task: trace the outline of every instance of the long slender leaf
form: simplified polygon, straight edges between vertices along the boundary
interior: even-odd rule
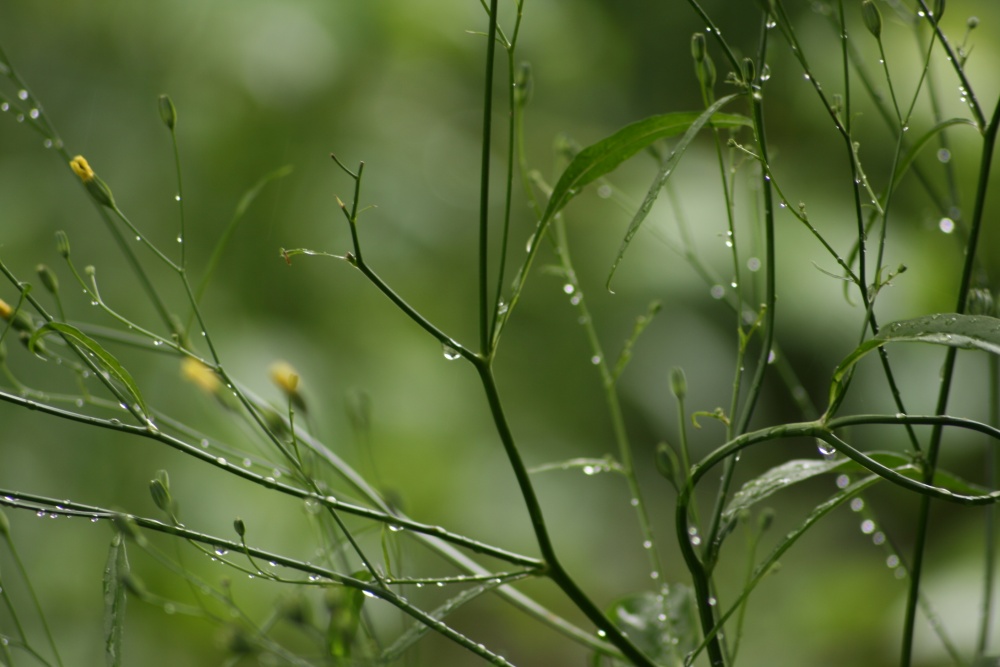
[[[145,415],[150,415],[149,411],[136,383],[130,374],[115,357],[96,341],[78,329],[68,324],[56,322],[49,322],[35,330],[28,343],[29,350],[34,351],[39,341],[48,334],[57,333],[73,340],[87,349],[113,378],[122,384],[132,396]]]
[[[940,122],[918,138],[911,146],[900,162],[893,184],[893,190],[905,175],[917,156],[930,140],[949,127],[960,125],[968,125],[975,129],[979,129],[975,122],[970,119],[964,118],[952,118]]]
[[[611,172],[623,162],[658,140],[675,136],[687,131],[696,123],[699,130],[710,118],[712,127],[729,128],[752,125],[745,116],[714,113],[736,95],[730,95],[703,112],[676,112],[654,116],[628,125],[606,138],[580,151],[574,158],[560,177],[553,190],[543,217],[544,222],[551,219],[582,187]]]
[[[683,135],[656,175],[640,207],[633,216],[614,261],[606,282],[606,287],[610,291],[610,283],[631,241],[648,215],[651,209],[664,185],[674,171],[684,153],[697,134],[721,107],[739,96],[739,94],[732,94],[719,99],[689,123]]]
[[[122,663],[122,638],[123,640],[127,594],[123,579],[130,572],[122,533],[116,532],[111,542],[103,579],[103,591],[105,606],[104,625],[106,666],[111,667],[120,667]]]
[[[870,352],[888,343],[903,342],[916,342],[937,344],[966,349],[977,349],[1000,355],[1000,319],[981,315],[965,315],[954,313],[939,313],[908,320],[894,322],[884,326],[876,337],[866,341],[845,358],[834,372],[830,390],[830,405],[835,406],[839,403],[849,372],[858,361]]]

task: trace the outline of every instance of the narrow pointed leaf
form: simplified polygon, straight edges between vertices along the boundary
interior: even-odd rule
[[[116,532],[112,540],[104,572],[103,583],[103,591],[105,606],[104,625],[106,666],[111,667],[120,667],[122,663],[122,646],[127,596],[123,578],[130,572],[122,533]]]
[[[960,125],[967,125],[978,130],[976,123],[970,119],[964,118],[952,118],[940,122],[918,138],[911,146],[901,161],[897,170],[893,185],[893,190],[905,175],[921,150],[937,135],[949,127]]]
[[[981,315],[965,315],[953,313],[929,315],[913,319],[895,322],[885,325],[877,336],[863,343],[844,359],[834,372],[830,390],[830,406],[838,404],[850,371],[856,363],[868,353],[886,344],[898,342],[915,342],[937,344],[966,349],[977,349],[1000,355],[1000,319]]]
[[[677,112],[654,116],[628,125],[606,138],[580,151],[564,171],[554,188],[542,220],[549,220],[570,201],[579,189],[614,170],[623,162],[658,140],[675,136],[687,131],[697,122],[699,130],[711,118],[711,126],[720,128],[748,126],[752,123],[744,116],[725,114],[712,115],[727,101],[736,95],[732,95],[711,106],[707,112]]]
[[[723,523],[731,522],[740,511],[749,508],[779,491],[787,487],[823,474],[834,473],[855,472],[864,470],[859,464],[850,459],[800,459],[786,462],[745,483],[734,495],[722,515]],[[911,462],[907,457],[897,454],[885,452],[868,454],[869,457],[890,468],[896,468]]]
[[[648,215],[659,194],[666,182],[672,174],[687,148],[698,133],[721,107],[739,96],[737,93],[719,99],[689,123],[683,135],[659,169],[639,209],[634,215],[625,235],[613,264],[606,282],[606,287],[610,291],[610,283],[631,241]]]
[[[149,411],[136,383],[130,374],[115,357],[96,341],[88,336],[78,329],[68,324],[56,322],[48,322],[36,330],[29,340],[28,344],[29,350],[34,351],[39,341],[44,337],[53,333],[58,333],[82,346],[93,355],[96,360],[110,376],[123,385],[145,415],[149,416]]]
[[[614,603],[607,614],[644,653],[660,665],[678,667],[683,666],[685,656],[697,646],[700,632],[694,593],[690,587],[680,584],[673,584],[659,593],[647,591],[631,595]],[[611,664],[624,667],[625,663],[614,659]]]

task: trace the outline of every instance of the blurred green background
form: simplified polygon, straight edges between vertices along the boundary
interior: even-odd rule
[[[349,200],[352,184],[328,158],[366,164],[361,232],[368,262],[412,304],[460,342],[474,345],[479,142],[485,15],[475,0],[190,0],[94,3],[42,0],[0,3],[0,43],[74,156],[82,153],[113,190],[121,208],[153,239],[173,253],[178,229],[171,144],[157,113],[157,95],[168,92],[178,108],[189,265],[196,280],[243,193],[268,172],[291,164],[292,175],[267,186],[242,222],[205,298],[208,323],[227,368],[256,392],[279,401],[266,376],[271,361],[284,358],[300,369],[323,441],[398,498],[410,516],[526,553],[536,553],[530,527],[471,367],[442,359],[441,349],[343,261],[297,257],[287,266],[278,249],[304,247],[343,255],[351,241],[334,196]],[[724,244],[725,218],[713,148],[706,139],[689,151],[673,181],[674,201],[663,196],[616,276],[614,296],[602,287],[632,212],[590,189],[565,210],[578,271],[608,356],[614,355],[652,299],[664,302],[620,384],[627,425],[667,565],[664,580],[687,581],[672,539],[672,492],[652,467],[657,442],[677,442],[677,417],[667,383],[671,366],[686,369],[691,411],[729,407],[736,345],[733,316],[669,244],[676,244],[678,215],[689,224],[699,256],[728,284],[733,272]],[[527,119],[529,161],[552,183],[563,164],[553,147],[561,135],[585,146],[648,114],[701,108],[689,50],[690,35],[705,28],[684,1],[527,0],[518,59],[532,62],[536,88]],[[0,486],[154,515],[146,484],[159,468],[168,469],[188,526],[229,536],[233,517],[244,516],[255,543],[308,558],[312,537],[302,507],[151,444],[0,405]],[[896,661],[905,587],[846,507],[801,542],[751,600],[739,664],[888,665]],[[559,279],[538,267],[505,335],[496,369],[513,429],[529,465],[616,452],[591,354]],[[67,231],[78,266],[95,265],[105,301],[140,323],[159,326],[152,310],[72,173],[35,132],[0,114],[0,257],[22,279],[33,280],[36,263],[49,263],[71,284],[55,250],[54,231]],[[773,168],[789,200],[805,202],[813,222],[844,255],[856,233],[843,144],[781,37],[774,34],[768,56],[772,74],[765,90]],[[565,563],[602,606],[651,585],[625,486],[617,476],[540,472],[535,481]],[[778,216],[778,341],[815,403],[822,405],[831,369],[856,345],[864,312],[828,274],[837,265],[790,215]],[[970,213],[978,155],[976,133],[961,127],[950,136],[957,210],[941,213],[911,177],[895,199],[885,266],[909,267],[880,298],[881,321],[952,310],[962,258],[960,235],[939,230],[944,214],[960,222]],[[110,533],[106,526],[6,511],[68,665],[103,661],[101,574]],[[927,590],[963,652],[971,650],[981,571],[982,512],[941,506],[936,509]],[[126,664],[211,665],[224,659],[218,628],[132,602],[127,627]],[[584,664],[585,652],[496,599],[472,603],[455,625],[523,666]],[[147,401],[225,440],[246,435],[179,377],[176,358],[125,353]],[[942,26],[960,44],[968,16],[979,16],[967,72],[988,112],[1000,89],[1000,9],[994,1],[951,1]],[[787,3],[826,93],[842,92],[836,36],[819,3]],[[932,412],[942,351],[913,348],[892,353],[910,413]],[[854,121],[865,167],[877,190],[884,184],[895,138],[856,89]],[[882,2],[885,38],[898,95],[907,97],[921,68],[911,29]],[[755,2],[703,1],[741,56],[755,49],[759,19]],[[908,553],[916,501],[885,487],[868,498],[882,529]],[[985,357],[966,353],[952,395],[953,413],[979,419],[986,415]],[[774,497],[780,536],[835,489],[830,479]],[[880,371],[864,365],[843,412],[894,412]],[[813,443],[786,441],[746,452],[740,481],[790,458],[816,456]],[[985,442],[955,434],[943,452],[945,465],[981,482]],[[787,390],[772,375],[759,406],[757,424],[801,419]],[[472,665],[476,658],[431,636],[403,664]],[[10,344],[10,366],[21,379],[55,391],[60,374]],[[344,404],[359,391],[372,398],[374,431],[363,449],[352,435]],[[654,171],[642,156],[623,166],[611,181],[637,204]],[[762,251],[752,214],[757,192],[740,187],[742,265]],[[937,61],[933,79],[947,116],[964,114],[953,73]],[[262,615],[284,594],[273,586],[240,584],[241,601]],[[535,222],[518,194],[511,223],[514,266]],[[849,2],[851,37],[871,72],[878,73],[877,50]],[[904,447],[902,433],[872,428],[847,435],[871,450]],[[745,570],[739,531],[721,568],[731,596]],[[170,595],[179,581],[137,556],[136,568],[151,589]],[[66,289],[69,320],[109,324],[74,289]],[[722,427],[706,419],[692,435],[696,456],[721,445]],[[921,621],[918,664],[945,664],[940,645]],[[524,589],[576,621],[583,622],[553,587],[531,584]],[[997,225],[987,224],[982,245],[984,268],[996,268]],[[747,302],[760,303],[762,276],[740,269]],[[930,149],[922,164],[945,196],[945,171]],[[184,312],[180,286],[156,267],[172,305]],[[911,124],[915,134],[934,124],[925,96]],[[206,560],[190,566],[212,580],[228,574]],[[495,171],[503,170],[504,140],[497,129]],[[722,94],[727,65],[712,43]],[[15,303],[13,287],[0,284],[0,298]],[[11,633],[9,614],[0,611],[0,632]],[[494,196],[491,214],[499,220],[502,197]],[[12,561],[0,552],[5,584]]]

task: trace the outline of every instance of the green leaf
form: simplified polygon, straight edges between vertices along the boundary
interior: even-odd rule
[[[207,265],[206,271],[198,287],[195,300],[200,301],[217,266],[225,249],[249,207],[267,184],[274,180],[286,177],[292,172],[292,165],[286,165],[271,172],[263,177],[251,188],[245,193],[237,205],[233,215],[222,235],[217,242]]]
[[[868,353],[888,343],[903,342],[918,342],[944,345],[965,349],[976,349],[1000,355],[1000,319],[981,315],[965,315],[953,313],[942,313],[886,324],[877,336],[863,343],[844,359],[834,372],[830,390],[830,407],[835,409],[842,397],[850,371],[857,362]]]
[[[658,664],[673,667],[683,666],[685,656],[697,646],[700,632],[693,589],[685,585],[672,584],[664,595],[647,591],[631,595],[614,603],[607,614],[637,647]],[[627,664],[613,659],[612,664],[623,666]]]
[[[97,342],[78,329],[68,324],[56,322],[48,322],[36,330],[29,340],[28,347],[33,353],[40,339],[54,332],[61,334],[64,338],[70,338],[88,350],[109,375],[122,384],[131,395],[139,406],[144,415],[150,415],[149,411],[135,382],[130,374],[113,355]]]
[[[354,642],[360,625],[361,615],[361,610],[365,600],[364,592],[360,589],[346,586],[332,586],[326,590],[325,601],[330,617],[327,629],[327,646],[328,654],[335,658],[350,658]],[[366,570],[354,574],[355,578],[366,580],[370,578],[370,574]]]
[[[823,474],[853,472],[864,470],[859,464],[850,459],[801,459],[786,462],[745,483],[734,495],[722,515],[723,525],[735,520],[738,514],[777,492],[787,487]],[[888,452],[866,454],[872,459],[887,467],[894,468],[908,464],[910,459],[902,455]]]
[[[123,637],[127,596],[123,579],[128,575],[129,570],[124,541],[120,532],[116,532],[111,542],[103,579],[103,591],[105,606],[104,625],[106,666],[111,667],[119,667],[122,663],[122,641]]]
[[[431,617],[441,621],[457,609],[488,591],[492,590],[503,584],[498,578],[466,589],[429,613]],[[415,622],[388,647],[382,653],[379,660],[380,664],[388,664],[396,660],[411,646],[430,631],[431,627],[422,622]]]
[[[677,112],[654,116],[628,125],[606,138],[580,151],[563,172],[552,192],[542,220],[547,221],[560,211],[581,188],[612,171],[625,161],[658,140],[678,135],[697,124],[696,132],[711,118],[712,127],[729,128],[752,125],[750,120],[744,116],[725,114],[712,115],[726,102],[737,95],[732,95],[711,106],[706,112]]]
[[[721,107],[739,96],[739,94],[732,94],[718,100],[695,118],[688,121],[683,135],[657,173],[640,207],[634,215],[624,237],[607,279],[606,286],[610,292],[610,283],[631,241],[650,211],[664,185],[672,174],[684,153],[697,134]],[[730,117],[742,122],[733,122],[728,126],[750,125],[749,120],[739,116]]]
[[[938,134],[949,127],[957,125],[968,125],[975,129],[979,129],[975,122],[966,118],[953,118],[940,122],[918,138],[911,146],[900,162],[893,184],[893,190],[896,187],[905,175],[921,150]]]

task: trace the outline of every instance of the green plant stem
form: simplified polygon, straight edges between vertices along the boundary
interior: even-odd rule
[[[955,312],[961,314],[966,311],[968,293],[976,260],[979,236],[982,226],[994,152],[998,130],[1000,126],[1000,101],[999,99],[992,118],[984,131],[982,152],[978,174],[977,189]],[[904,627],[900,663],[901,667],[911,667],[916,615],[925,552],[929,531],[930,497],[925,495],[920,501],[912,559],[910,570],[911,576],[904,621]],[[935,412],[940,415],[946,414],[958,349],[948,348],[941,376],[940,390]],[[943,431],[941,426],[935,426],[932,431],[925,464],[925,481],[932,480],[936,471]],[[946,40],[941,36],[942,43],[948,48]],[[967,87],[970,97],[973,92]]]
[[[7,542],[9,550],[36,609],[42,625],[44,633],[58,665],[62,666],[63,664],[59,651],[46,616],[32,584],[26,568],[9,534],[5,532],[4,536]]]
[[[655,667],[654,663],[627,638],[578,586],[561,564],[550,538],[542,510],[526,467],[515,442],[502,406],[499,393],[491,367],[485,360],[474,364],[479,374],[497,431],[525,503],[545,566],[542,573],[553,581],[603,634],[605,639],[612,644],[637,667]]]
[[[979,613],[979,627],[975,654],[977,658],[986,656],[989,646],[989,638],[995,600],[995,569],[997,554],[997,528],[998,512],[996,504],[986,508],[985,515],[983,590]],[[989,361],[989,419],[992,426],[1000,426],[1000,359],[991,355]],[[988,485],[995,489],[1000,481],[1000,460],[994,447],[989,447],[986,456],[986,462],[988,469]]]
[[[497,29],[498,0],[490,0],[489,19],[484,84],[483,117],[479,209],[479,244],[478,255],[479,277],[479,325],[481,354],[488,355],[490,350],[491,312],[489,294],[489,275],[488,270],[489,238],[490,164],[492,153],[491,147],[492,135],[493,91]]]

